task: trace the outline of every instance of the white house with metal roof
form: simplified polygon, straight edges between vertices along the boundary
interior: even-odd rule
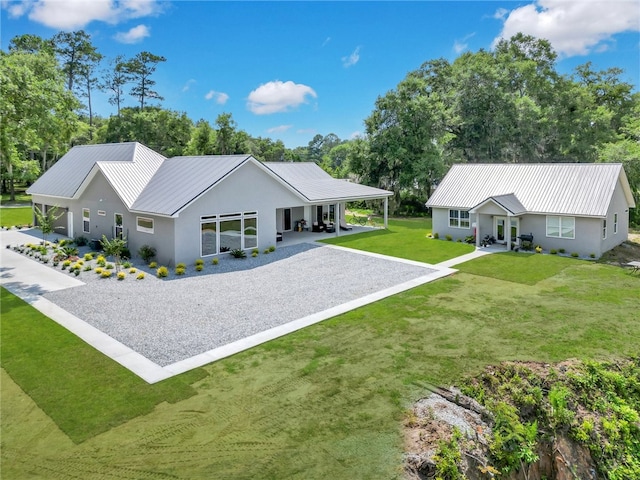
[[[387,210],[387,200],[392,192],[333,178],[313,163],[263,163],[248,155],[199,156],[167,158],[136,142],[117,144],[87,145],[74,147],[28,189],[34,204],[46,209],[56,205],[65,214],[57,221],[56,231],[70,237],[84,236],[91,240],[126,235],[130,251],[134,253],[144,244],[157,248],[157,261],[169,265],[215,255],[233,249],[263,249],[275,244],[281,233],[293,230],[297,221],[342,223],[345,202],[367,199],[383,199]]]
[[[593,255],[598,256],[627,240],[630,208],[636,207],[628,181],[621,164],[606,163],[590,164],[573,163],[565,164],[454,164],[425,205],[432,209],[433,231],[443,238],[449,234],[454,240],[474,236],[478,247],[485,236],[492,236],[509,249],[521,243],[520,235],[533,235],[533,244],[541,246],[544,250],[563,249],[568,253],[576,252],[583,256]]]

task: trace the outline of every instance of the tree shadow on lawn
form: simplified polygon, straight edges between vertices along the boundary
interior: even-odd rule
[[[196,391],[190,385],[207,375],[205,370],[197,369],[155,384],[151,385],[90,346],[64,328],[48,318],[19,298],[2,288],[1,295],[2,333],[0,341],[2,366],[10,376],[58,426],[75,443],[80,443],[138,416],[149,413],[161,402],[175,403],[195,395]]]

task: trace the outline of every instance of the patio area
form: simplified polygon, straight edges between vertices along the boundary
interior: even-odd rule
[[[287,246],[296,245],[302,243],[310,243],[339,236],[353,235],[358,233],[371,232],[371,231],[380,229],[383,227],[363,226],[356,226],[349,224],[350,230],[337,230],[333,233],[321,232],[313,232],[310,230],[303,230],[302,232],[292,231],[283,232],[283,240],[276,245],[278,248]]]

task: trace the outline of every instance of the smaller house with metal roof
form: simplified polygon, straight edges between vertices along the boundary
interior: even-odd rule
[[[433,231],[442,237],[449,235],[455,240],[474,236],[477,247],[487,235],[510,249],[520,245],[524,237],[533,236],[532,244],[541,246],[544,250],[563,249],[568,253],[576,252],[584,257],[593,254],[597,257],[625,241],[628,235],[629,209],[636,207],[623,165],[611,163],[585,164],[551,164],[454,164],[425,205],[432,209]]]
[[[158,261],[169,265],[215,255],[234,249],[264,249],[274,244],[283,233],[294,230],[296,221],[344,223],[345,203],[358,200],[383,199],[385,206],[385,227],[388,198],[392,192],[333,178],[313,163],[262,163],[250,155],[185,156],[168,159],[137,142],[75,146],[36,181],[28,190],[34,204],[45,210],[56,205],[63,213],[56,223],[56,231],[70,237],[84,236],[91,240],[125,235],[130,251],[134,253],[144,244],[156,248]]]

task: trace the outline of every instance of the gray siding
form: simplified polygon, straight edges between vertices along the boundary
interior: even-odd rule
[[[432,208],[432,233],[438,233],[440,239],[445,239],[446,235],[450,235],[455,242],[459,239],[465,240],[463,239],[469,235],[473,235],[473,223],[476,222],[476,215],[470,215],[470,228],[455,228],[449,227],[449,209],[437,208]]]

